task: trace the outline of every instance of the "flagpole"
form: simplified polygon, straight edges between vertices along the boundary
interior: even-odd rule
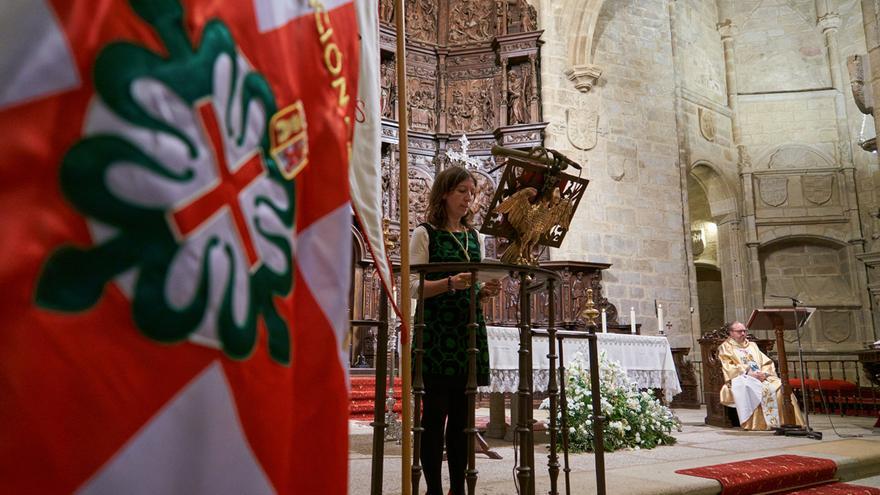
[[[405,33],[405,13],[404,0],[395,0],[396,39],[397,43],[396,58],[398,115],[399,181],[401,281],[400,288],[402,321],[403,325],[400,339],[402,390],[401,467],[402,495],[411,495],[412,491],[411,481],[412,451],[411,435],[412,425],[411,390],[411,318],[409,241],[408,176],[408,135]]]

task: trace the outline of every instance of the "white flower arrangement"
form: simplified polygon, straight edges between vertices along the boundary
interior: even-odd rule
[[[662,405],[651,391],[639,391],[619,364],[608,359],[604,352],[599,352],[601,407],[605,420],[603,433],[605,451],[613,451],[621,449],[651,449],[659,445],[672,445],[677,441],[671,435],[673,428],[681,432],[681,423],[668,407]],[[593,451],[592,410],[592,397],[588,361],[578,353],[566,369],[567,424],[569,431],[569,451],[574,452]],[[540,407],[549,410],[549,399],[545,399]],[[561,411],[556,422],[561,428]]]

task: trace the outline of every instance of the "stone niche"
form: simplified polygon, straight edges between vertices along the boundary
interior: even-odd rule
[[[817,312],[806,326],[801,338],[805,348],[816,350],[839,350],[846,347],[858,347],[861,340],[860,299],[857,295],[853,262],[847,245],[826,239],[804,237],[788,239],[763,246],[759,252],[765,308],[790,305],[788,300],[771,297],[775,294],[794,297],[808,306],[818,308]],[[793,332],[788,332],[787,339],[790,343],[797,337]]]

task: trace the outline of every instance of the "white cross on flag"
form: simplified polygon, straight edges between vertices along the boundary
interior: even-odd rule
[[[0,18],[5,43],[0,44],[0,133],[3,137],[0,173],[0,281],[4,289],[0,343],[0,480],[0,493],[203,494],[347,494],[347,364],[342,347],[346,330],[351,251],[349,170],[358,86],[358,31],[354,4],[345,0],[92,0],[7,0]]]

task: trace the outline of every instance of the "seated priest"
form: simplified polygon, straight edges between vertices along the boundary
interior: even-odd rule
[[[725,381],[720,393],[720,403],[729,407],[735,407],[742,428],[746,430],[768,430],[782,425],[781,410],[783,406],[782,383],[776,373],[773,361],[760,351],[756,343],[748,340],[748,333],[744,324],[737,320],[725,326],[729,336],[718,348],[718,356],[721,363]],[[803,425],[803,419],[793,393],[792,402],[796,424]]]

